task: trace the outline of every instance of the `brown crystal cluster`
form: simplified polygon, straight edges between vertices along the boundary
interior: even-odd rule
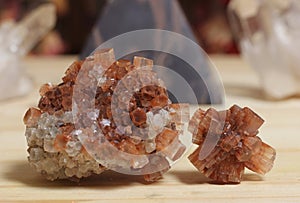
[[[225,183],[239,183],[242,179],[245,167],[260,174],[264,174],[271,170],[276,154],[275,150],[264,142],[257,136],[259,127],[263,124],[264,120],[250,109],[246,107],[244,108],[235,105],[226,111],[217,111],[212,108],[206,111],[199,109],[196,111],[189,123],[189,130],[193,135],[193,142],[199,146],[189,157],[189,159],[196,168],[207,177],[215,181]]]
[[[106,169],[103,165],[110,165],[143,171],[156,171],[143,176],[148,181],[153,181],[159,179],[163,173],[169,169],[170,165],[169,160],[175,161],[183,154],[185,147],[180,141],[182,105],[176,104],[171,104],[163,84],[152,70],[153,61],[140,57],[134,57],[133,64],[127,60],[115,60],[112,48],[105,50],[99,50],[83,61],[74,62],[67,70],[63,78],[63,82],[57,85],[45,84],[40,89],[41,98],[37,108],[30,108],[24,117],[30,164],[49,179],[78,178],[86,177],[94,173],[98,174]],[[97,149],[96,159],[90,155],[89,150],[84,146],[88,145],[94,150],[101,141],[102,137],[96,136],[100,131],[106,140],[119,151],[135,155],[153,155],[139,160],[113,159],[118,155],[101,149]],[[81,112],[75,119],[74,112]],[[102,157],[106,164],[100,164]],[[142,67],[143,71],[137,71]]]

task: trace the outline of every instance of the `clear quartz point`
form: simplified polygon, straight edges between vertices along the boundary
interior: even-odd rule
[[[6,36],[6,46],[10,52],[19,55],[25,55],[35,46],[38,41],[48,33],[50,29],[54,27],[56,20],[56,15],[55,8],[53,4],[45,4],[40,6],[34,10],[28,15],[18,23],[11,27],[11,28]]]
[[[240,48],[243,55],[247,61],[257,72],[260,76],[261,81],[261,86],[268,98],[275,99],[281,99],[300,94],[300,70],[299,66],[300,60],[300,55],[298,49],[300,45],[300,2],[297,0],[278,0],[270,1],[264,0],[260,1],[244,0],[232,0],[229,6],[229,17],[235,36],[239,42]]]
[[[31,81],[28,78],[24,72],[23,68],[22,57],[28,53],[36,44],[55,24],[56,18],[54,5],[48,3],[40,6],[32,12],[19,22],[9,21],[3,22],[0,26],[0,45],[1,43],[0,52],[0,95],[1,93],[0,100],[5,99],[17,96],[25,95],[32,87]]]

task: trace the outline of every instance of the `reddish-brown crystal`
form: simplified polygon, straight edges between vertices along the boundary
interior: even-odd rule
[[[83,62],[84,61],[76,61],[66,70],[65,75],[62,79],[64,83],[71,82],[75,82],[76,80],[76,78]]]
[[[146,114],[144,110],[140,108],[137,108],[130,113],[130,114],[132,121],[136,126],[140,126],[146,123],[146,118],[147,120]]]
[[[263,124],[264,120],[260,117],[249,108],[241,108],[235,105],[226,111],[217,111],[211,108],[205,112],[204,110],[198,109],[189,123],[189,130],[193,135],[193,142],[199,146],[189,157],[190,160],[198,170],[206,176],[216,181],[225,183],[232,182],[237,183],[241,181],[244,170],[245,167],[257,173],[264,174],[271,170],[276,154],[275,150],[271,147],[263,142],[257,136],[259,127]],[[218,139],[215,144],[213,140],[217,137]],[[211,145],[214,144],[216,145],[208,147],[203,145]],[[206,150],[212,148],[209,154]]]
[[[31,107],[33,108],[29,108],[25,114],[23,120],[24,124],[29,127],[32,127],[36,125],[38,120],[41,115],[41,111],[38,109]]]
[[[98,50],[96,51],[93,56],[94,58],[94,63],[97,65],[101,65],[105,70],[109,68],[116,60],[115,61],[114,50],[111,48],[107,49]]]
[[[71,140],[71,136],[70,135],[74,129],[74,126],[69,124],[70,125],[67,125],[60,127],[60,129],[62,132],[61,134],[57,134],[54,141],[54,148],[55,148],[59,151],[64,150],[66,146],[67,142]]]
[[[245,162],[245,166],[249,169],[255,172],[262,174],[264,174],[271,170],[273,166],[273,162],[274,161],[276,152],[275,151],[272,147],[264,143],[262,143],[262,145],[258,152],[253,154],[250,159],[249,161]],[[270,159],[272,162],[272,163],[270,163]]]
[[[41,96],[43,96],[53,88],[52,84],[47,83],[47,84],[42,85],[39,90],[40,97]]]
[[[123,139],[118,146],[120,150],[122,150],[124,152],[131,154],[135,154],[135,155],[139,154],[143,154],[145,152],[139,148],[139,146],[134,143],[129,139]]]
[[[166,129],[168,128],[164,129],[159,135],[158,134],[155,140],[156,144],[156,149],[159,151],[161,151],[171,144],[174,139],[178,136],[178,132],[174,130],[170,129]]]
[[[149,174],[144,175],[144,178],[146,181],[153,182],[158,180],[161,179],[163,174],[170,169],[169,163],[168,162],[166,158],[159,156],[154,156],[152,157],[151,157],[149,162],[144,168],[144,170],[151,171],[157,171],[157,172]],[[161,170],[157,170],[158,168],[163,169]]]
[[[150,101],[152,102],[150,102],[152,107],[158,106],[159,107],[165,107],[168,103],[169,100],[167,96],[165,95],[159,95],[155,97]]]
[[[133,66],[144,68],[150,68],[150,70],[153,66],[153,61],[149,59],[142,57],[135,56],[134,59],[133,64],[135,65]]]

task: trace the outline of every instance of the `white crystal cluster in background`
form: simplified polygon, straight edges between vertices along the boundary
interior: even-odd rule
[[[40,39],[54,26],[56,19],[55,14],[55,10],[54,5],[50,4],[45,4],[40,6],[32,12],[20,22],[16,23],[12,21],[7,21],[3,22],[0,26],[0,96],[0,100],[10,98],[16,96],[20,96],[26,94],[31,88],[31,83],[30,81],[24,72],[24,69],[22,61],[22,57],[27,54]]]
[[[232,26],[239,41],[242,53],[252,67],[260,74],[262,86],[267,96],[276,99],[280,99],[296,95],[300,95],[300,54],[299,50],[300,44],[300,0],[234,0],[230,2],[229,11],[229,15]]]

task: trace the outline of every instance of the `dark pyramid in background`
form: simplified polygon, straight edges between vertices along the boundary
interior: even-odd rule
[[[79,58],[84,58],[89,55],[100,45],[106,41],[121,34],[132,31],[144,29],[161,29],[179,33],[196,42],[196,39],[184,14],[177,0],[110,0],[105,7],[90,36]],[[142,51],[137,53],[133,53],[126,57],[130,59],[135,55],[143,56],[154,60],[155,65],[158,65],[170,68],[178,73],[187,81],[197,97],[197,101],[189,97],[184,88],[179,85],[175,88],[179,88],[181,93],[179,102],[208,104],[209,103],[223,103],[224,97],[222,88],[214,88],[213,95],[209,95],[207,88],[202,78],[196,74],[192,67],[179,58],[164,52],[146,51]],[[210,64],[199,49],[199,58],[201,58],[201,64],[198,65],[202,68],[201,72],[205,72],[204,77],[207,78],[218,78],[216,77],[211,77]],[[167,77],[167,87],[169,85],[176,86],[176,81],[172,80],[172,78],[165,76],[163,80]],[[218,81],[214,81],[210,80],[208,86],[213,87],[217,86]],[[176,103],[176,99],[171,94],[171,99]]]
[[[178,0],[110,0],[104,8],[102,13],[85,48],[84,49],[81,56],[83,57],[87,56],[103,42],[121,34],[135,30],[146,29],[160,29],[172,31],[184,35],[193,41],[197,42],[195,37],[177,1]]]

